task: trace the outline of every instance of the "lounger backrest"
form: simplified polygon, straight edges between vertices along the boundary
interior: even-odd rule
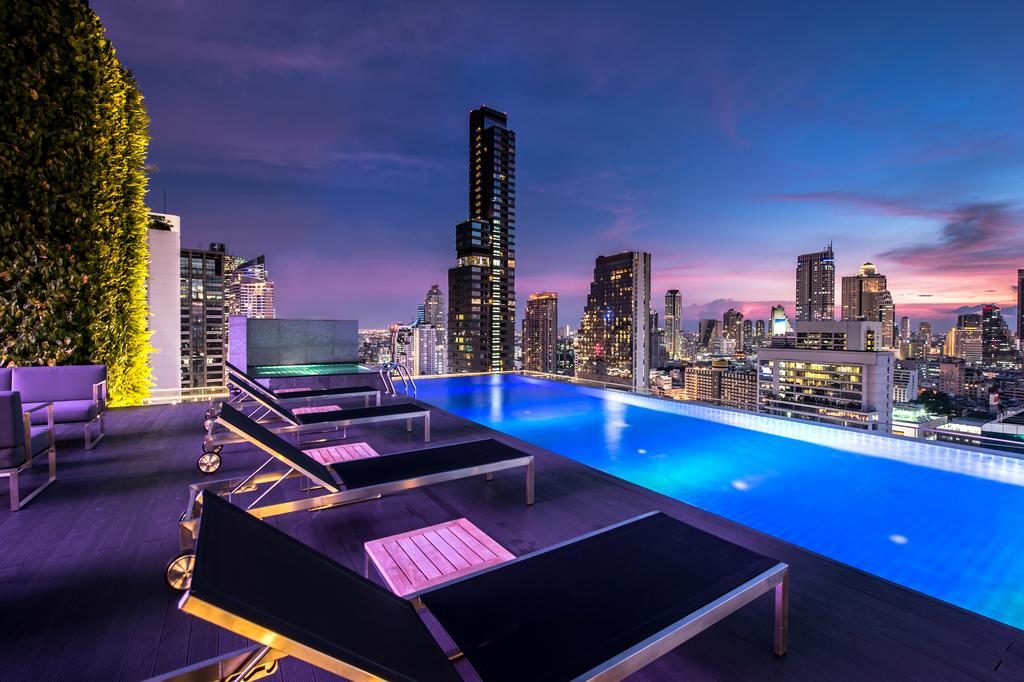
[[[255,400],[269,409],[280,417],[294,424],[298,422],[296,416],[288,409],[281,405],[277,398],[264,387],[256,382],[249,380],[247,376],[232,370],[233,375],[231,382]]]
[[[340,490],[329,469],[307,455],[297,447],[248,417],[229,405],[222,404],[218,422],[236,434],[333,492]]]
[[[390,680],[461,680],[411,604],[219,497],[207,496],[201,518],[190,590],[179,605],[182,610],[250,639],[271,644],[272,648],[347,678],[360,677],[356,670]]]

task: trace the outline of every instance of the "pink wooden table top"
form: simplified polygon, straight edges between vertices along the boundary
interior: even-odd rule
[[[459,519],[368,542],[364,546],[367,557],[393,592],[401,597],[516,558],[513,555],[465,518]]]
[[[328,465],[351,460],[380,456],[367,442],[354,443],[314,448],[304,449],[305,453],[321,464]]]
[[[325,405],[321,406],[308,406],[295,408],[291,411],[295,414],[304,414],[328,412],[341,411],[340,407],[336,405]]]

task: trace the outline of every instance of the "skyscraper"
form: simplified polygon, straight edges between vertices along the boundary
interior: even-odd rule
[[[798,256],[796,272],[796,321],[807,321],[830,320],[834,319],[835,296],[835,270],[833,249],[831,243],[823,250]]]
[[[647,388],[649,373],[649,329],[651,258],[649,253],[631,251],[609,256],[601,256],[596,259],[594,275],[577,338],[576,353],[576,372],[578,377]]]
[[[895,310],[891,294],[887,288],[887,278],[877,272],[876,265],[866,261],[861,267],[858,274],[842,277],[841,306],[842,319],[854,321],[878,321],[882,323],[882,345],[892,348],[895,344]]]
[[[555,374],[557,366],[556,350],[557,342],[558,300],[556,292],[541,292],[529,295],[523,322],[523,366],[524,370]]]
[[[742,350],[744,345],[743,327],[744,317],[742,313],[731,308],[723,314],[723,328],[722,335],[726,338],[734,342],[736,351]]]
[[[902,316],[900,322],[900,337],[902,341],[910,341],[911,336],[910,319],[908,316]]]
[[[771,310],[770,330],[771,336],[778,336],[785,335],[792,332],[792,327],[785,310],[784,306],[780,305],[774,305]]]
[[[424,301],[422,323],[444,328],[446,314],[444,296],[438,284],[433,284],[427,293]]]
[[[1008,364],[1014,361],[1016,354],[1010,339],[1009,330],[998,306],[994,304],[987,304],[982,307],[981,318],[981,328],[983,361],[986,365],[991,364]]]
[[[666,292],[664,318],[665,328],[665,348],[669,360],[681,360],[681,345],[682,301],[680,291],[673,289]]]
[[[418,305],[417,320],[412,331],[415,350],[414,373],[425,375],[445,374],[448,370],[447,333],[445,322],[445,305],[444,296],[438,284],[434,284],[428,291],[422,304]]]
[[[181,281],[180,216],[151,213],[148,234],[149,257],[146,285],[149,319],[148,328],[151,333],[151,344],[154,351],[150,356],[150,362],[153,372],[154,388],[159,391],[175,391],[181,388],[182,368],[181,364],[182,332],[182,296],[184,292]]]
[[[515,133],[507,127],[507,115],[487,107],[481,107],[470,112],[469,125],[469,219],[456,226],[456,267],[449,269],[448,349],[450,370],[454,372],[478,372],[512,370],[513,365],[515,326]]]
[[[1024,269],[1018,269],[1017,274],[1017,336],[1018,342],[1024,344]]]
[[[254,259],[248,260],[229,256],[225,256],[225,307],[228,316],[239,315],[253,319],[272,319],[276,317],[276,310],[274,300],[274,282],[268,278],[264,255],[261,255]],[[227,266],[230,260],[231,266]]]
[[[180,275],[181,385],[183,389],[224,385],[224,371],[226,319],[224,305],[224,268],[225,246],[219,243],[211,243],[209,250],[182,249],[180,253]]]

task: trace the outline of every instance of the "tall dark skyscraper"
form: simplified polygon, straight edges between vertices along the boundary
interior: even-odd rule
[[[448,351],[450,372],[478,372],[513,370],[515,308],[515,133],[507,127],[507,115],[486,106],[469,112],[469,219],[456,226],[456,245],[457,265],[449,270]]]
[[[557,369],[556,358],[558,307],[558,298],[556,292],[541,292],[532,294],[528,297],[523,324],[523,366],[524,370],[555,374]]]
[[[181,302],[181,388],[196,388],[224,385],[224,342],[226,321],[225,312],[224,269],[225,247],[220,243],[211,243],[209,250],[182,249],[180,254]]]
[[[582,378],[646,388],[649,382],[649,347],[651,254],[631,251],[609,256],[601,256],[596,259],[594,275],[577,338],[576,353],[576,374]]]
[[[833,320],[835,304],[835,264],[832,246],[830,243],[823,251],[799,255],[796,270],[796,321],[808,321]]]
[[[982,354],[983,362],[990,365],[1001,364],[1011,364],[1015,361],[1016,353],[1011,341],[1009,330],[998,306],[993,304],[987,304],[982,307],[981,320]]]
[[[682,353],[681,343],[682,299],[679,290],[672,289],[667,291],[665,297],[664,321],[665,327],[665,334],[664,343],[667,356],[671,360],[680,360]]]

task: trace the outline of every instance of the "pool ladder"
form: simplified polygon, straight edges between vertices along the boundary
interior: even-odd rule
[[[385,388],[385,394],[395,396],[399,395],[392,377],[393,372],[397,371],[403,387],[403,394],[415,398],[417,394],[416,384],[410,371],[406,366],[400,363],[391,361],[381,365],[379,373]]]

